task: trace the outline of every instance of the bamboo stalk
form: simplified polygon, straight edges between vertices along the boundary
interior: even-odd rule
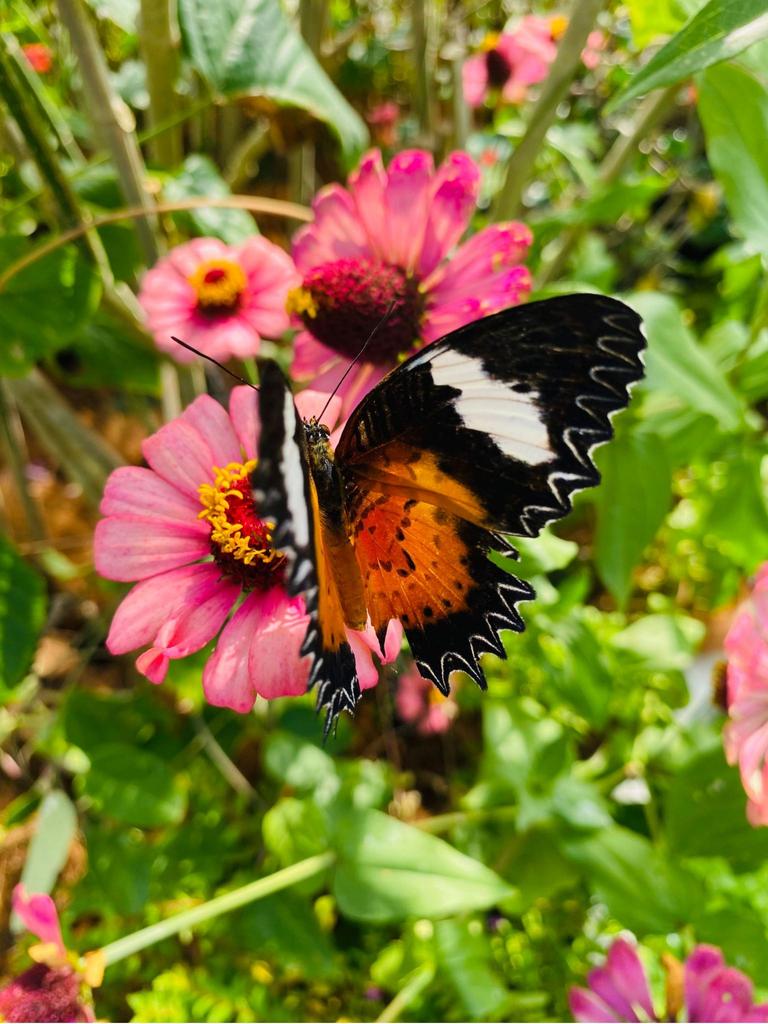
[[[146,69],[149,98],[148,122],[151,129],[167,122],[173,123],[179,109],[179,99],[175,89],[179,66],[179,33],[174,0],[141,0],[140,13],[140,45]],[[183,156],[183,140],[178,121],[169,129],[156,135],[148,147],[150,158],[162,166],[172,168],[181,163]]]
[[[526,131],[510,159],[504,184],[495,203],[494,219],[501,220],[513,218],[519,214],[524,189],[532,173],[536,158],[549,128],[555,119],[558,105],[565,96],[580,65],[582,51],[605,0],[574,0],[571,17],[548,76],[543,85],[541,93],[530,114]]]
[[[92,120],[106,147],[110,152],[126,201],[144,210],[144,216],[137,218],[137,229],[145,260],[150,266],[158,260],[157,221],[153,213],[153,203],[144,185],[145,168],[135,136],[133,116],[128,107],[114,92],[109,81],[106,62],[94,27],[80,0],[58,0],[58,7],[79,63],[86,99]]]

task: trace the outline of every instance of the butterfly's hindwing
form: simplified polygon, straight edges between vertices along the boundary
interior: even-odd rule
[[[622,303],[602,296],[578,295],[520,306],[467,325],[404,362],[364,399],[349,419],[339,444],[338,457],[371,482],[434,502],[477,524],[506,533],[534,535],[548,522],[570,511],[572,492],[598,483],[599,475],[590,456],[593,447],[611,437],[610,415],[627,404],[628,386],[642,375],[641,351],[645,345],[636,314]]]

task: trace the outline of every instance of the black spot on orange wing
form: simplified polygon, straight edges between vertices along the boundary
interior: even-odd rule
[[[506,656],[498,633],[504,629],[521,632],[525,627],[515,604],[533,597],[532,587],[499,569],[486,555],[494,544],[493,535],[427,503],[390,495],[385,502],[370,501],[371,494],[360,483],[350,502],[367,526],[376,523],[375,535],[365,529],[356,534],[355,551],[365,583],[368,609],[374,628],[381,634],[390,619],[400,618],[419,669],[444,693],[448,693],[450,672],[461,670],[469,673],[482,689],[487,685],[478,659],[485,652]],[[398,540],[398,526],[406,538]]]

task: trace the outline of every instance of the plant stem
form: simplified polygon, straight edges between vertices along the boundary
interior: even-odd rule
[[[538,99],[531,111],[526,132],[510,159],[504,184],[497,198],[494,211],[494,220],[512,219],[519,214],[524,189],[532,173],[537,156],[549,128],[555,119],[558,106],[567,93],[580,65],[582,51],[599,12],[606,0],[574,0],[570,20]]]
[[[458,825],[473,822],[489,820],[515,820],[519,809],[513,805],[502,806],[472,810],[451,812],[426,818],[411,822],[412,825],[432,834],[446,832]]]
[[[415,79],[415,90],[416,108],[422,141],[426,144],[431,141],[433,133],[429,68],[430,64],[428,49],[428,24],[426,6],[429,0],[413,0],[410,6],[412,25],[412,42]]]
[[[173,0],[141,0],[139,33],[141,50],[146,68],[149,97],[148,121],[151,130],[168,121],[173,121],[178,112],[179,103],[175,88],[179,65],[179,32]],[[150,157],[164,168],[175,168],[183,158],[182,135],[177,121],[174,126],[154,137],[149,147]]]
[[[156,235],[157,225],[156,218],[150,215],[153,209],[153,203],[144,186],[145,169],[135,136],[133,115],[125,103],[114,93],[109,82],[107,65],[94,27],[80,0],[57,0],[60,14],[70,36],[73,49],[77,57],[91,117],[113,160],[126,200],[146,212],[145,216],[137,219],[137,230],[146,263],[153,266],[160,254]]]
[[[665,117],[674,101],[679,86],[675,85],[651,94],[639,107],[635,119],[626,131],[620,133],[603,160],[597,174],[597,183],[605,187],[614,184],[637,153],[639,143],[660,120]],[[558,277],[562,271],[571,252],[586,231],[585,225],[576,225],[563,233],[558,247],[553,256],[544,264],[537,278],[537,287],[541,287]]]
[[[24,513],[28,539],[34,543],[38,544],[47,542],[45,527],[39,507],[30,493],[25,468],[27,463],[23,431],[13,400],[7,389],[7,384],[0,378],[0,425],[9,466]]]
[[[330,851],[306,859],[265,877],[149,926],[105,946],[101,951],[107,966],[114,964],[156,943],[279,891],[319,874],[334,863],[336,855]]]
[[[432,981],[436,970],[431,964],[426,964],[414,971],[406,983],[376,1019],[376,1024],[380,1022],[393,1022],[398,1020],[400,1015],[421,993]]]

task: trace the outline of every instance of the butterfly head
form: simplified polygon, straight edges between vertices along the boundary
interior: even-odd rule
[[[310,449],[314,446],[319,446],[323,447],[330,444],[329,440],[330,436],[330,429],[315,417],[303,420],[306,440]]]

